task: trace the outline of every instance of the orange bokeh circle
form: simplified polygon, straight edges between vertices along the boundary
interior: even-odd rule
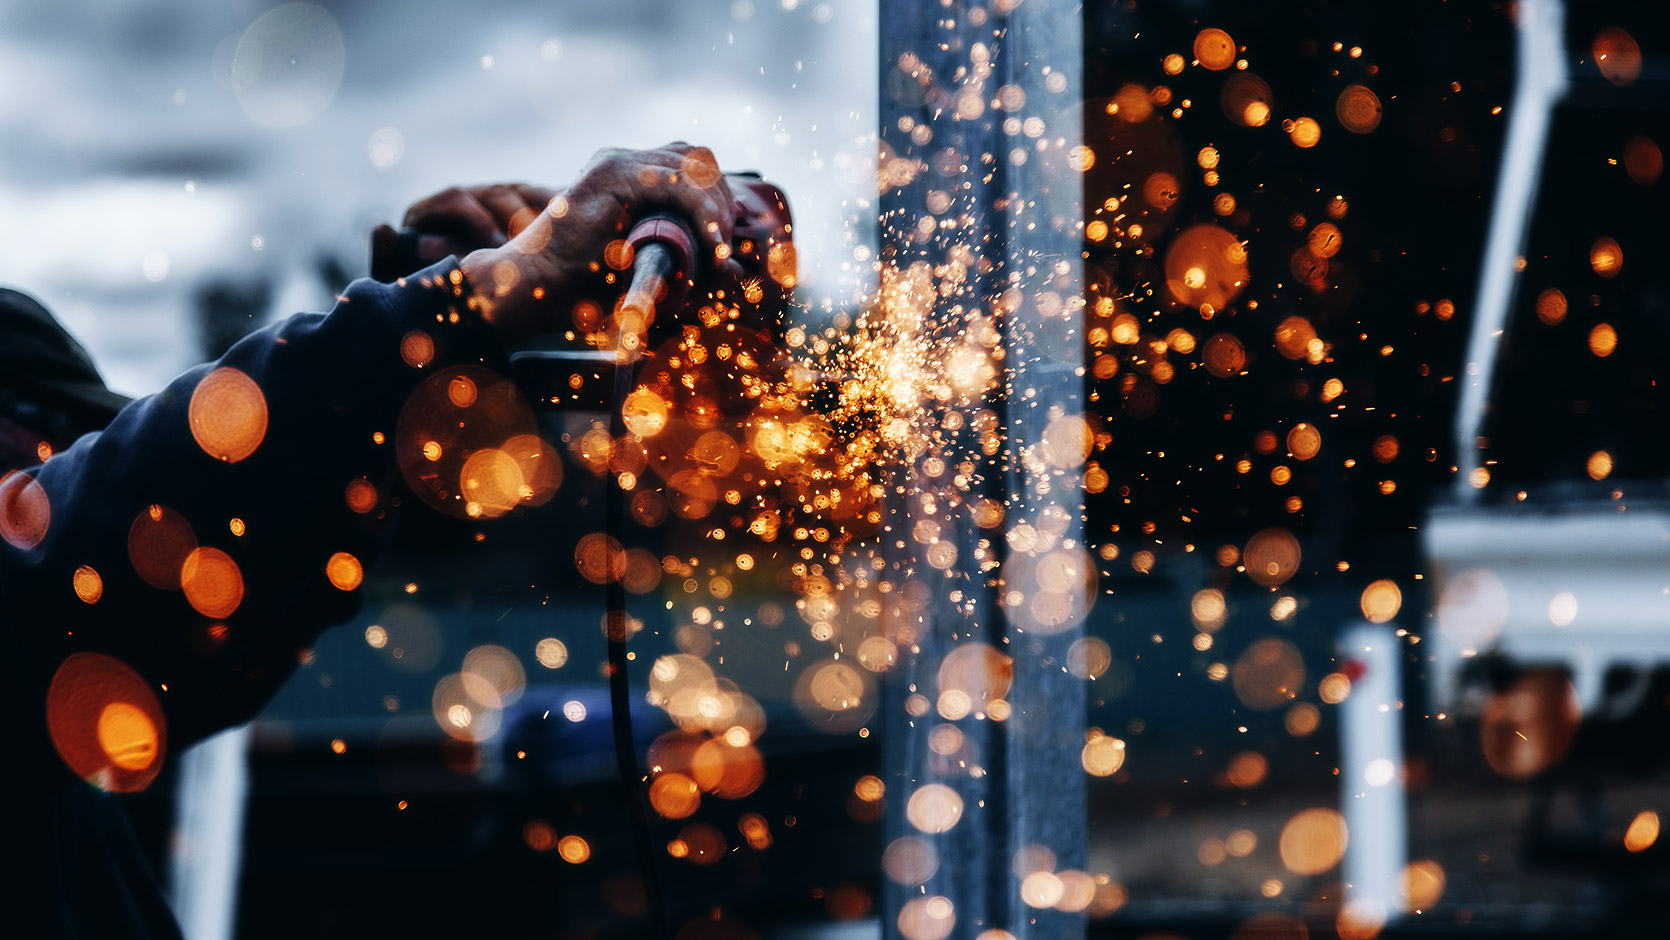
[[[47,722],[53,744],[64,763],[77,776],[109,792],[137,792],[145,789],[159,773],[166,750],[166,725],[160,702],[149,684],[138,673],[117,658],[98,653],[82,652],[70,655],[53,676],[47,695]]]
[[[205,376],[193,392],[188,411],[191,431],[199,446],[210,456],[226,462],[239,462],[254,453],[264,439],[268,424],[268,405],[259,385],[245,373],[232,367],[221,367]]]

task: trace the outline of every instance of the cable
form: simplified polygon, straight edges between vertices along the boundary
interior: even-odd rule
[[[610,577],[606,586],[606,622],[612,726],[618,769],[624,786],[631,793],[629,813],[646,901],[646,911],[654,936],[668,937],[667,919],[649,826],[650,811],[632,737],[627,646],[630,631],[623,577]],[[636,341],[652,318],[657,299],[666,297],[668,284],[678,269],[678,257],[664,244],[658,241],[645,244],[636,253],[633,279],[619,312],[623,350],[636,351],[628,343]],[[629,364],[616,360],[609,404],[611,438],[617,440],[625,434],[622,406],[632,387],[634,374]],[[606,532],[621,552],[625,550],[626,518],[619,481],[609,478],[605,484],[604,508]],[[610,575],[614,574],[615,559],[608,559]]]
[[[666,916],[649,828],[649,807],[632,735],[627,647],[629,621],[626,609],[626,594],[622,577],[611,577],[606,586],[606,632],[608,651],[611,718],[617,763],[622,782],[631,795],[628,810],[645,894],[647,915],[655,937],[668,937]],[[625,514],[618,482],[610,478],[606,483],[604,506],[607,533],[622,553],[625,545]],[[621,433],[621,405],[631,386],[633,374],[629,367],[616,363],[611,408],[611,433],[617,440]],[[615,559],[608,559],[612,575]]]

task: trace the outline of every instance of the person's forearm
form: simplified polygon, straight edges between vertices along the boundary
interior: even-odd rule
[[[51,516],[36,547],[0,543],[0,587],[14,660],[11,678],[37,710],[57,665],[76,651],[99,651],[124,661],[156,688],[168,719],[170,750],[253,716],[322,628],[352,615],[357,593],[332,584],[325,567],[334,554],[346,553],[365,565],[376,552],[378,521],[391,499],[397,419],[411,389],[443,366],[500,357],[492,332],[469,309],[470,286],[455,266],[441,263],[397,286],[356,281],[329,315],[300,315],[245,338],[218,361],[190,369],[161,392],[126,408],[102,434],[90,435],[34,472],[39,487],[27,499],[44,499]],[[215,580],[200,591],[179,590],[181,551],[200,546],[199,567]],[[96,579],[98,592],[91,604],[84,589]]]

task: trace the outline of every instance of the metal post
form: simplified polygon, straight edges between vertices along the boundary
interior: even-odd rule
[[[1395,918],[1406,910],[1400,882],[1407,859],[1407,801],[1403,775],[1401,676],[1401,648],[1393,627],[1361,622],[1347,629],[1340,639],[1340,657],[1361,667],[1347,698],[1341,704],[1341,803],[1348,836],[1342,870],[1348,915],[1371,922]]]
[[[170,860],[171,903],[187,940],[226,940],[234,936],[248,785],[248,756],[253,726],[246,724],[223,732],[196,745],[181,757],[181,770],[177,793],[176,836]]]
[[[1522,250],[1537,192],[1554,108],[1564,96],[1568,82],[1564,44],[1564,10],[1562,0],[1524,0],[1517,8],[1515,92],[1481,268],[1457,418],[1457,500],[1464,505],[1472,502],[1477,492],[1471,483],[1473,471],[1481,466],[1478,439],[1483,429],[1500,340],[1504,334],[1518,279],[1517,258]]]
[[[891,482],[885,543],[890,573],[926,603],[908,606],[907,635],[883,695],[888,845],[926,846],[939,864],[920,868],[921,881],[887,881],[881,920],[887,937],[974,937],[995,929],[1018,938],[1061,938],[1084,934],[1083,906],[1072,894],[1085,863],[1086,791],[1081,761],[1086,707],[1085,685],[1063,669],[1088,607],[1078,444],[1084,440],[1082,346],[1082,10],[1064,0],[920,3],[915,0],[882,0],[880,5],[882,274],[928,286],[912,300],[883,297],[882,303],[914,303],[928,330],[956,336],[977,318],[1001,334],[990,351],[1000,387],[982,401],[926,403],[962,428],[988,410],[1000,424],[1001,446],[988,455],[974,434],[962,434],[947,462],[976,464],[981,480],[960,488],[918,454],[901,461]],[[915,536],[921,522],[956,549],[956,561],[941,571]],[[949,726],[962,746],[950,755],[935,750],[935,731]],[[919,810],[929,805],[958,808],[922,823]],[[982,498],[1002,508],[1002,522],[976,510]]]

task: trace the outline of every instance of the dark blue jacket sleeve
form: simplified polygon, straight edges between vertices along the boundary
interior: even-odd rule
[[[490,329],[469,310],[467,285],[450,259],[400,283],[355,282],[328,315],[298,315],[241,340],[221,360],[188,370],[159,394],[132,403],[101,433],[88,436],[41,466],[0,484],[0,616],[8,641],[15,719],[41,731],[36,743],[51,748],[46,701],[54,673],[74,654],[92,651],[125,663],[155,691],[166,721],[167,751],[175,752],[206,735],[254,717],[323,628],[351,616],[357,603],[353,565],[339,562],[335,584],[326,566],[340,552],[367,566],[376,552],[394,478],[395,423],[410,392],[437,368],[466,362],[501,366]],[[196,545],[196,583],[197,591],[179,589],[181,553]]]

